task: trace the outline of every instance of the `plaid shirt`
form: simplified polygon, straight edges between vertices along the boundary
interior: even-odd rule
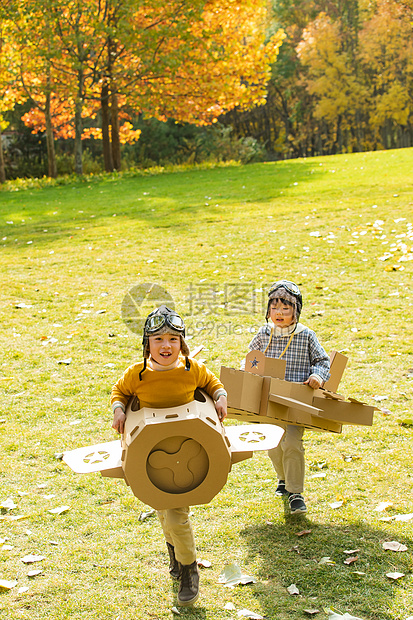
[[[303,383],[313,374],[318,375],[324,382],[328,379],[330,375],[329,371],[330,365],[329,357],[319,342],[314,331],[306,327],[299,324],[303,329],[298,333],[294,335],[290,344],[282,359],[286,359],[286,365],[285,380],[293,382]],[[274,333],[270,344],[267,350],[265,350],[270,340],[271,330],[271,326],[268,324],[261,327],[256,335],[251,341],[249,345],[249,350],[259,350],[265,352],[266,357],[279,358],[287,344],[290,336],[278,336]]]

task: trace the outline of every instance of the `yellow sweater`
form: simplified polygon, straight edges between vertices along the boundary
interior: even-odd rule
[[[141,407],[165,408],[179,406],[191,402],[194,398],[194,392],[197,387],[203,389],[212,397],[218,389],[223,389],[223,385],[218,379],[205,365],[190,358],[190,370],[185,370],[185,359],[180,357],[178,366],[170,370],[160,371],[153,370],[147,366],[146,370],[142,374],[142,380],[139,380],[139,373],[143,367],[143,362],[136,363],[129,367],[112,388],[111,397],[111,404],[117,401],[122,402],[126,407],[131,396],[136,395],[139,399]]]

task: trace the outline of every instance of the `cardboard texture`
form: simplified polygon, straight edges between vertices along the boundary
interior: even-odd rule
[[[220,378],[228,393],[228,418],[259,424],[293,424],[316,430],[341,433],[343,424],[364,425],[372,425],[375,408],[350,399],[346,401],[342,395],[336,393],[347,362],[347,357],[333,350],[330,356],[330,378],[323,388],[315,391],[307,385],[284,381],[285,366],[267,363],[282,361],[266,358],[261,351],[250,351],[246,357],[245,371],[222,367]],[[254,391],[247,393],[247,398],[242,397],[248,390],[247,386],[251,384],[251,379],[248,375],[255,376]],[[258,386],[261,385],[261,392],[258,397]]]
[[[124,478],[134,494],[143,502],[158,510],[207,503],[224,487],[232,464],[251,457],[256,450],[267,450],[278,445],[285,430],[275,426],[263,425],[258,428],[242,425],[225,429],[219,420],[212,399],[201,391],[197,390],[194,400],[184,406],[164,409],[140,408],[136,397],[132,398],[127,408],[124,434],[121,440],[77,449],[64,454],[63,459],[76,473],[90,473],[100,471],[104,476]]]

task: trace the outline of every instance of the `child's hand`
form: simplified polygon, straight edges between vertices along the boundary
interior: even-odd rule
[[[315,390],[321,387],[321,382],[317,376],[313,375],[312,375],[303,383],[308,385]]]
[[[215,408],[217,412],[219,418],[221,422],[222,422],[227,415],[227,397],[223,395],[221,395],[215,402]]]
[[[119,433],[122,434],[124,431],[124,426],[126,418],[125,414],[120,407],[117,407],[114,412],[113,422],[112,427],[114,429]]]

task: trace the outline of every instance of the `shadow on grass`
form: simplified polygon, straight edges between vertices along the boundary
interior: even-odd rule
[[[285,523],[270,523],[247,527],[241,533],[247,543],[248,554],[246,561],[258,564],[258,573],[253,573],[259,581],[253,588],[264,616],[270,618],[309,617],[305,610],[316,608],[320,611],[330,608],[342,614],[347,613],[364,619],[379,620],[394,620],[396,616],[391,611],[395,596],[399,596],[401,589],[408,587],[406,579],[394,581],[385,575],[389,572],[411,573],[411,560],[408,553],[397,553],[383,550],[382,543],[386,540],[397,540],[411,548],[412,540],[404,537],[377,529],[364,522],[350,522],[342,525],[317,523],[305,516],[290,516],[285,506]],[[299,596],[288,594],[286,589],[293,584],[299,589]],[[359,557],[349,565],[343,562],[350,557]],[[321,558],[328,558],[332,563],[320,563]],[[312,530],[307,534],[296,536],[306,530]]]
[[[197,225],[201,216],[208,221],[223,220],[222,206],[238,204],[241,209],[248,203],[267,203],[295,185],[314,181],[327,172],[322,169],[315,169],[311,162],[297,160],[293,162],[276,162],[227,167],[143,176],[76,181],[69,185],[0,194],[1,212],[3,216],[0,220],[0,236],[18,237],[17,245],[50,243],[66,236],[86,235],[88,231],[115,216],[117,225],[121,220],[127,226],[130,221],[141,221],[153,228],[179,229],[183,226]]]

